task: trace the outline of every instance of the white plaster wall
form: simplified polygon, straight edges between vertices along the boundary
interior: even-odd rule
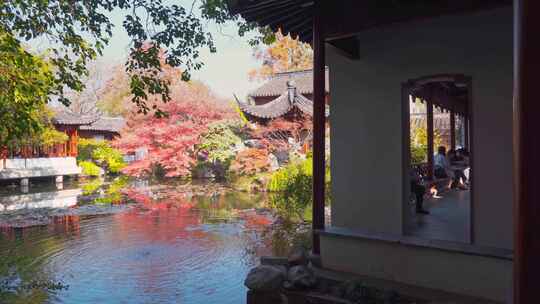
[[[77,166],[75,157],[59,157],[55,158],[40,158],[18,159],[5,159],[6,166],[0,172],[0,179],[14,179],[36,177],[47,176],[70,175],[76,175],[81,173],[81,168]]]
[[[25,159],[6,159],[5,162],[5,168],[8,169],[23,169],[27,166],[26,165]]]
[[[378,241],[322,236],[321,243],[321,254],[323,265],[326,268],[352,273],[444,291],[487,299],[499,302],[509,303],[511,292],[513,263],[509,260],[497,258],[471,255],[434,249],[417,247]]]
[[[53,158],[32,158],[26,159],[26,165],[28,169],[34,168],[51,167],[59,168],[68,167],[75,167],[77,166],[75,157],[57,157]]]
[[[6,169],[29,169],[50,168],[54,168],[75,167],[77,166],[75,157],[56,157],[52,158],[38,158],[16,159],[5,159]]]
[[[330,70],[332,112],[331,121],[333,193],[332,225],[395,234],[402,234],[402,127],[401,83],[407,80],[437,74],[463,74],[472,77],[473,111],[474,186],[473,209],[473,236],[475,244],[512,249],[512,104],[513,40],[512,8],[471,14],[466,16],[450,16],[368,31],[359,35],[361,59],[352,61],[338,54],[331,46],[327,46],[327,60]]]

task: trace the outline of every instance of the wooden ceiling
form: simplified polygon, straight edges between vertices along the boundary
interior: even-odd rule
[[[298,37],[305,42],[311,42],[312,38],[312,28],[314,0],[229,0],[229,7],[232,14],[240,14],[247,22],[254,22],[261,26],[269,26],[275,31],[280,29],[285,33],[291,33],[291,36]]]
[[[435,106],[440,108],[444,111],[453,111],[463,116],[469,116],[469,93],[470,79],[462,75],[447,75],[449,76],[440,75],[442,76],[430,77],[409,82],[409,94],[423,101],[431,101]]]
[[[366,29],[396,23],[437,16],[456,14],[489,9],[501,6],[512,5],[512,0],[330,0],[322,1],[324,25],[324,34],[327,41],[350,37]],[[228,0],[230,11],[234,14],[239,14],[247,21],[256,23],[260,26],[268,26],[275,30],[280,29],[285,33],[290,33],[293,37],[297,37],[304,42],[312,42],[312,26],[314,10],[314,2],[319,0]]]

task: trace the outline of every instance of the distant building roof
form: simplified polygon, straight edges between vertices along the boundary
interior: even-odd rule
[[[124,126],[125,126],[125,122],[124,118],[120,117],[100,117],[99,119],[92,123],[88,125],[81,126],[80,130],[102,131],[106,131],[110,132],[119,133]]]
[[[443,114],[434,114],[433,121],[434,129],[442,131],[443,130],[450,130],[450,116],[447,112]],[[425,113],[411,113],[410,122],[411,120],[411,126],[418,128],[427,128],[427,117]]]
[[[312,94],[313,92],[313,70],[304,70],[302,71],[279,73],[274,76],[268,81],[256,90],[249,94],[250,97],[276,97],[282,95],[287,87],[287,83],[290,79],[294,81],[298,93],[305,95]],[[327,94],[329,91],[329,78],[328,67],[326,70],[326,83],[325,88]]]
[[[262,105],[255,105],[242,102],[237,99],[238,105],[243,112],[258,118],[271,119],[280,117],[290,112],[293,108],[297,108],[304,113],[311,116],[313,115],[313,102],[300,93],[294,81],[288,80],[285,84],[285,92],[282,87],[281,92],[277,98],[269,102]],[[328,105],[326,105],[325,117],[330,116],[330,111]]]
[[[95,122],[98,118],[97,116],[81,115],[74,112],[63,106],[56,106],[51,108],[52,112],[53,110],[54,115],[52,119],[53,123],[59,125],[87,125]]]

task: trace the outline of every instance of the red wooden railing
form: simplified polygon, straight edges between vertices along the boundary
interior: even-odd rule
[[[0,154],[0,158],[4,159],[7,158],[27,158],[50,157],[59,157],[76,156],[71,153],[68,143],[58,144],[50,146],[29,145],[20,147],[7,148],[3,148]]]
[[[60,144],[50,145],[46,146],[40,145],[29,145],[17,147],[8,147],[0,148],[0,159],[15,158],[33,158],[46,157],[44,158],[53,157],[66,157],[70,156],[75,157],[78,155],[78,151],[77,147],[78,141],[78,134],[77,129],[67,129],[63,131],[68,135],[69,138],[67,142]]]

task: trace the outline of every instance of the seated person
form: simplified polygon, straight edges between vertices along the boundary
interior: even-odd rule
[[[454,157],[449,159],[454,170],[454,186],[459,188],[466,189],[465,185],[468,179],[464,171],[468,169],[468,157],[464,155],[466,150],[462,149],[458,149]]]
[[[415,194],[416,202],[416,213],[423,214],[428,214],[430,213],[423,208],[423,204],[424,196],[426,192],[426,188],[425,186],[421,184],[422,177],[421,176],[416,168],[412,168],[412,169],[410,173],[411,187],[411,192]]]
[[[470,169],[471,171],[470,162],[470,155],[467,149],[466,148],[462,148],[459,152],[462,158],[463,158],[463,162],[466,168],[464,170],[464,174],[466,178],[467,179],[463,181],[467,184],[469,184],[470,178]]]
[[[445,146],[439,146],[437,154],[434,157],[434,176],[439,179],[450,178],[450,182],[447,186],[448,189],[451,189],[454,181],[454,172],[450,165],[450,163],[447,157],[446,150]]]

